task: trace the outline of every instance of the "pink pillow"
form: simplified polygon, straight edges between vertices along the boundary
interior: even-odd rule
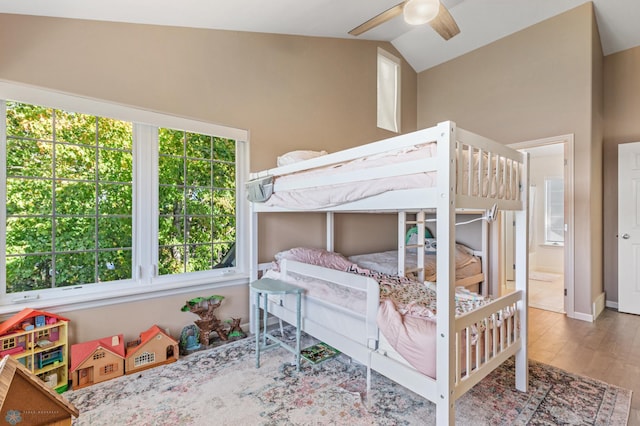
[[[285,259],[291,260],[338,270],[342,271],[346,271],[350,268],[355,265],[341,254],[321,249],[299,247],[277,253],[274,258],[278,261]]]

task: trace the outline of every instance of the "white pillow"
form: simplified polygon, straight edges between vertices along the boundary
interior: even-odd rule
[[[277,167],[288,165],[301,161],[317,157],[328,154],[326,151],[297,150],[289,152],[277,157]]]

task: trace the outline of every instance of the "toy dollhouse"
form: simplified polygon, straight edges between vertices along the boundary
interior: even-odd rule
[[[77,389],[124,375],[125,359],[125,348],[122,334],[77,344],[71,345],[71,353],[70,372],[73,389]]]
[[[10,355],[47,384],[51,388],[62,394],[68,387],[68,319],[47,312],[26,308],[4,322],[0,326],[0,356]]]
[[[16,359],[7,355],[0,362],[0,419],[11,425],[21,424],[30,425],[54,425],[59,426],[72,424],[72,416],[77,418],[80,414],[77,408],[35,376]]]
[[[178,342],[161,330],[156,324],[146,331],[140,334],[140,339],[132,342],[128,342],[126,346],[125,367],[126,374],[130,374],[160,365],[175,362],[179,355]]]

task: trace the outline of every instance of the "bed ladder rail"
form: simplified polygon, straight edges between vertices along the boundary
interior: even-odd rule
[[[398,214],[398,276],[404,276],[410,273],[415,273],[417,281],[423,282],[425,277],[424,257],[425,253],[425,211],[414,212],[400,211]],[[405,237],[409,226],[415,225],[417,229],[417,238],[415,244],[409,244]],[[414,254],[407,252],[411,249],[415,249],[416,263],[417,267],[409,269],[406,266],[406,262],[407,256]],[[415,214],[415,220],[407,220],[407,215],[412,215]]]

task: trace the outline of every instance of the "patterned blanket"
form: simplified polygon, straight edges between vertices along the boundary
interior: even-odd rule
[[[356,267],[350,268],[349,272],[355,273],[375,279],[379,283],[381,303],[388,299],[392,301],[400,314],[423,318],[435,318],[437,313],[437,294],[434,286],[425,284],[405,277],[393,276]],[[492,300],[470,292],[466,289],[458,288],[455,296],[456,315],[464,314],[490,302]]]

